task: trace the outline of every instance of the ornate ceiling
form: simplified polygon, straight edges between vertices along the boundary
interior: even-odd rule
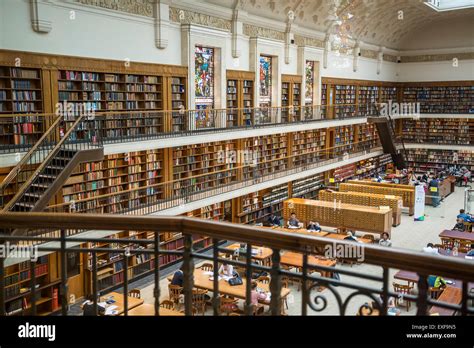
[[[338,30],[353,39],[358,39],[364,42],[396,49],[404,49],[404,42],[408,39],[412,40],[418,31],[436,27],[438,23],[462,21],[473,24],[466,27],[470,33],[457,33],[465,36],[467,45],[474,40],[474,8],[462,10],[442,12],[437,12],[423,4],[423,0],[199,0],[215,5],[230,8],[237,6],[251,14],[283,22],[287,21],[289,10],[293,11],[295,16],[294,23],[301,27],[315,30],[326,33],[334,22],[330,15],[336,3],[337,18],[342,20]],[[456,35],[454,29],[452,35]]]

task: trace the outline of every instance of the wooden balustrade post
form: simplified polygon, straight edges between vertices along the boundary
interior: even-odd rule
[[[272,265],[270,274],[271,276],[270,288],[271,296],[270,306],[271,314],[275,316],[281,315],[281,288],[282,290],[280,275],[280,249],[272,249],[273,252],[272,257]]]
[[[183,267],[183,288],[185,308],[185,315],[191,316],[193,312],[193,307],[192,298],[194,283],[194,262],[192,256],[192,250],[193,242],[192,235],[186,234],[184,237]]]

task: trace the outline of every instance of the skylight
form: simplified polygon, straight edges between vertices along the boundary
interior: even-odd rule
[[[424,2],[427,6],[428,6],[439,12],[445,11],[465,9],[468,8],[474,8],[474,0],[428,0]]]

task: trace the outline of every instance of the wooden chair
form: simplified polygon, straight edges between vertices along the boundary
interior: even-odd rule
[[[465,230],[467,232],[472,232],[472,222],[464,222]]]
[[[443,244],[443,249],[452,249],[454,245],[454,241],[452,239],[446,238],[441,238],[442,246]]]
[[[429,294],[431,299],[438,299],[441,294],[442,293],[444,289],[440,287],[436,288],[434,287],[430,287],[429,290]]]
[[[404,295],[408,295],[412,293],[413,287],[409,285],[400,284],[394,282],[393,284],[394,292],[395,292],[401,295],[396,298],[395,301],[396,306],[404,306],[408,309],[406,310],[409,311],[411,305],[411,301],[405,300],[403,298]]]
[[[211,271],[212,272],[214,268],[212,263],[204,263],[200,268],[204,271],[210,272],[208,271]]]
[[[257,278],[257,281],[262,283],[265,284],[270,284],[270,277],[266,276],[261,276]]]
[[[206,296],[205,296],[208,292],[207,290],[199,289],[193,289],[192,294],[192,298],[193,306],[197,311],[197,313],[202,313],[202,315],[204,315],[206,310]]]
[[[141,291],[138,289],[133,289],[128,292],[128,296],[131,297],[140,299],[141,297]]]
[[[263,316],[264,314],[264,306],[262,304],[258,304],[253,306],[253,311],[252,311],[254,316]]]
[[[174,309],[174,302],[169,300],[164,300],[160,303],[160,307],[168,309]]]
[[[459,245],[458,251],[462,253],[467,253],[471,250],[471,246],[472,242],[470,241],[461,241]]]
[[[228,316],[241,316],[241,314],[234,312],[230,313],[229,312]]]
[[[235,299],[230,297],[225,297],[223,296],[219,298],[219,312],[222,314],[230,315],[232,313],[238,312],[237,307],[237,301],[239,301]]]
[[[179,309],[180,304],[183,297],[182,291],[183,289],[184,288],[177,285],[168,284],[169,292],[169,300],[173,302],[175,304],[175,308]]]
[[[375,239],[373,235],[371,234],[366,234],[362,236],[363,239],[367,239],[371,241],[371,243],[375,243]]]

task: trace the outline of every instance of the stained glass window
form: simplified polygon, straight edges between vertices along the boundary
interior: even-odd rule
[[[272,78],[272,58],[265,56],[260,56],[260,106],[271,106],[271,100]]]
[[[201,109],[213,106],[214,100],[214,48],[195,46],[195,86],[196,108]]]
[[[313,99],[314,77],[314,61],[306,61],[305,72],[305,105],[312,105],[313,103]]]

